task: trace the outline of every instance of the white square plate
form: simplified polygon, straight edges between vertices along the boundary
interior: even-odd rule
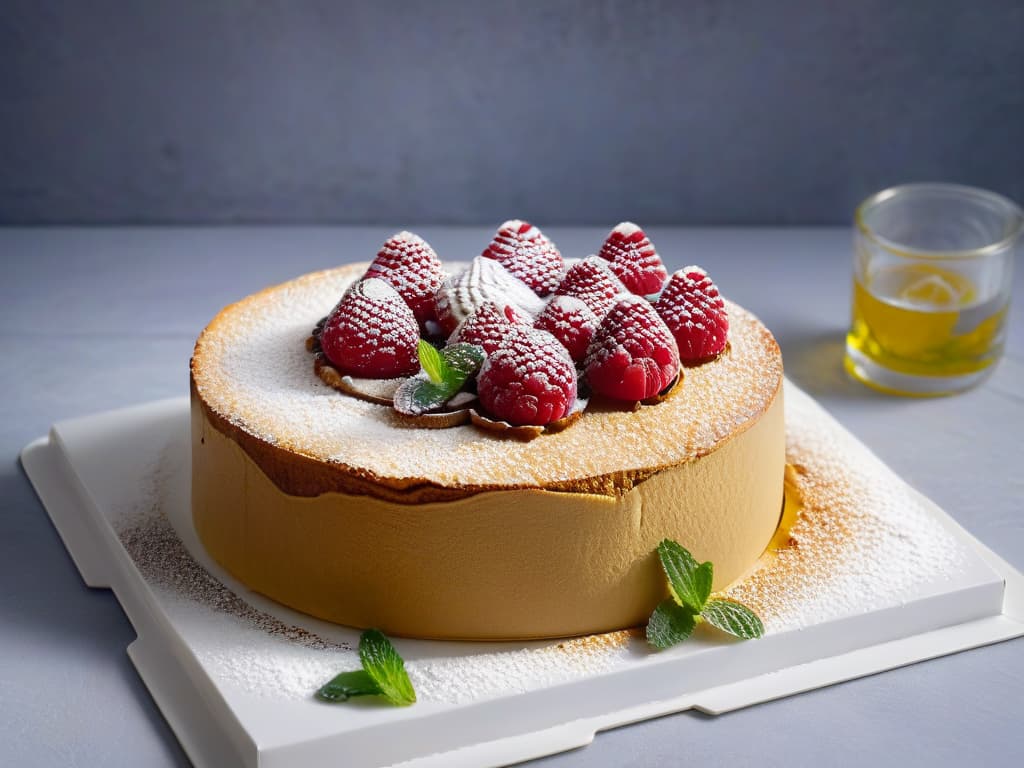
[[[382,766],[404,763],[417,766],[502,765],[585,745],[597,731],[689,708],[717,713],[1024,634],[1024,577],[961,529],[947,514],[876,464],[887,483],[899,483],[905,509],[917,516],[916,528],[893,538],[894,548],[921,534],[946,542],[953,566],[920,575],[879,597],[867,588],[858,602],[856,573],[844,575],[842,609],[768,624],[767,636],[756,642],[731,642],[712,632],[698,632],[685,645],[653,654],[639,635],[623,633],[560,642],[478,643],[396,640],[420,697],[416,706],[396,708],[366,700],[331,707],[312,698],[315,688],[339,671],[358,668],[357,631],[310,619],[245,589],[207,558],[190,524],[189,400],[182,398],[62,422],[22,452],[24,467],[87,584],[113,589],[139,636],[127,650],[148,688],[196,766],[332,766],[342,763]],[[830,461],[876,459],[801,391],[787,382],[787,430],[831,446]]]

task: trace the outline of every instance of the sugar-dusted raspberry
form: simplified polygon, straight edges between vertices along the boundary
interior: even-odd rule
[[[492,259],[476,257],[467,268],[445,279],[435,297],[438,322],[446,334],[451,334],[459,324],[471,315],[487,301],[510,305],[522,316],[529,316],[529,323],[544,308],[544,303],[525,283],[513,276],[498,262]]]
[[[689,365],[701,363],[714,358],[724,350],[727,341],[729,324],[724,302],[717,288],[705,271],[697,266],[689,266],[674,272],[654,307],[676,339],[681,361]]]
[[[555,295],[575,297],[583,301],[591,310],[599,320],[603,318],[618,296],[629,293],[627,289],[609,267],[608,262],[595,256],[591,256],[570,266],[555,291]]]
[[[514,276],[523,281],[539,296],[546,296],[556,289],[564,270],[564,262],[556,246],[535,226],[520,220],[509,220],[500,226],[489,246],[483,251],[482,256],[499,262]]]
[[[667,277],[667,272],[662,261],[648,237],[641,228],[631,222],[622,222],[613,229],[605,241],[598,255],[609,262],[612,270],[630,292],[640,295],[652,295],[660,291]]]
[[[653,397],[663,391],[677,376],[680,364],[676,343],[670,332],[649,302],[640,296],[627,296],[620,299],[608,313],[595,333],[583,365],[586,378],[594,392],[617,400],[638,401]]]
[[[498,349],[485,360],[477,377],[477,388],[481,404],[488,413],[513,425],[532,425],[543,426],[568,415],[575,401],[577,386],[577,376],[575,367],[564,347],[550,334],[540,330],[523,328],[512,333]]]
[[[508,336],[515,326],[528,323],[528,319],[509,304],[499,305],[489,300],[477,308],[475,312],[463,321],[448,339],[448,344],[461,343],[475,344],[483,348],[486,354],[492,354]]]
[[[431,246],[419,236],[403,230],[386,240],[364,276],[383,279],[391,285],[411,308],[421,326],[429,320],[436,319],[434,297],[444,277],[441,261]]]
[[[580,362],[585,355],[598,324],[598,318],[583,301],[571,296],[556,296],[550,299],[545,309],[538,317],[534,324],[535,328],[549,332],[558,339],[566,349],[574,362]]]
[[[419,327],[413,312],[390,284],[378,278],[366,278],[351,287],[327,317],[319,338],[323,353],[334,367],[343,374],[366,378],[391,378],[416,374],[420,367],[418,357]]]

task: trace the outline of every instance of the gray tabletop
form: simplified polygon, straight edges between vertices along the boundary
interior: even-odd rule
[[[86,589],[17,462],[17,451],[59,419],[187,393],[187,361],[197,333],[223,305],[265,286],[314,269],[371,257],[391,228],[0,229],[0,357],[3,361],[0,439],[0,760],[16,766],[175,766],[189,763],[124,652],[135,633],[110,591]],[[850,237],[846,229],[651,229],[650,234],[671,269],[695,262],[707,267],[724,293],[759,314],[780,341],[788,374],[917,488],[937,501],[978,538],[1019,569],[1024,569],[1024,306],[1024,271],[1018,263],[1007,356],[991,379],[971,392],[951,398],[916,400],[881,396],[848,379],[841,369],[842,344],[849,313]],[[1024,749],[1019,713],[1024,700],[1024,642],[1018,639],[716,717],[684,713],[605,732],[588,748],[537,761],[544,766],[693,764],[705,765],[861,763],[913,765],[1017,763]],[[446,259],[478,254],[489,233],[484,229],[418,228]],[[602,230],[553,228],[548,231],[567,255],[586,255],[600,245]]]

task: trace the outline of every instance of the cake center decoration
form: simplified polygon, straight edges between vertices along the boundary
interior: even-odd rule
[[[445,428],[471,423],[496,434],[526,439],[567,428],[594,401],[610,407],[631,409],[660,402],[684,382],[683,368],[712,362],[727,349],[728,316],[718,289],[704,270],[692,265],[669,275],[649,238],[638,225],[625,221],[611,231],[597,255],[567,263],[555,245],[535,225],[512,219],[500,226],[491,243],[472,262],[449,272],[432,247],[417,235],[403,231],[388,239],[361,278],[357,279],[313,330],[306,347],[314,354],[314,368],[323,381],[345,394],[392,406],[396,413],[418,428]]]

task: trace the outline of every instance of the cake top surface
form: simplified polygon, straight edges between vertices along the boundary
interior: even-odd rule
[[[751,313],[729,302],[730,348],[718,360],[683,370],[684,382],[663,402],[633,411],[593,406],[567,429],[525,441],[501,437],[470,425],[435,430],[411,425],[389,406],[371,403],[334,390],[318,378],[305,343],[316,323],[330,311],[348,286],[365,272],[367,264],[361,263],[309,274],[259,292],[225,308],[199,336],[191,367],[196,392],[208,409],[235,427],[260,441],[369,478],[404,486],[421,483],[458,488],[558,487],[585,478],[622,476],[678,465],[713,451],[716,446],[751,425],[770,406],[781,386],[783,369],[779,348],[768,330]]]

